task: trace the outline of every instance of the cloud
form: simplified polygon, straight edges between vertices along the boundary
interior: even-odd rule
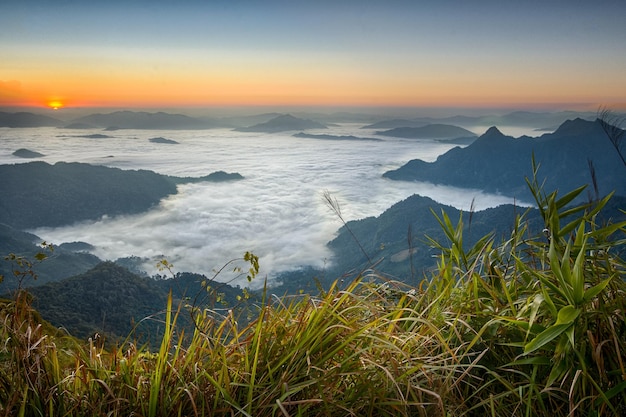
[[[62,137],[64,132],[51,129],[48,134],[41,130],[21,133],[14,138],[8,138],[5,147],[28,146],[46,155],[45,160],[52,163],[60,160],[103,164],[128,169],[150,169],[163,174],[185,176],[201,176],[217,170],[242,173],[245,180],[223,183],[206,182],[179,186],[179,193],[161,201],[158,206],[144,214],[111,218],[59,228],[34,230],[35,234],[54,243],[82,241],[94,244],[96,256],[111,260],[132,255],[152,259],[144,266],[148,272],[156,273],[155,263],[164,256],[173,264],[176,272],[190,271],[212,275],[212,271],[249,250],[260,257],[261,275],[270,279],[278,273],[308,265],[323,267],[332,255],[326,247],[342,224],[325,203],[322,196],[327,189],[339,201],[344,219],[349,220],[378,215],[395,203],[413,194],[427,195],[440,202],[468,210],[474,197],[476,210],[512,201],[504,197],[424,183],[391,181],[381,177],[382,173],[417,157],[432,161],[452,146],[438,143],[392,140],[377,142],[330,141],[293,138],[288,134],[241,134],[227,130],[159,132],[149,131],[118,131],[113,138],[97,141],[74,137]],[[180,144],[169,148],[150,143],[148,138],[160,135],[176,140]],[[365,134],[357,128],[337,128],[337,133],[371,137],[372,133]],[[217,278],[228,282],[232,273]],[[244,277],[235,283],[247,284]]]

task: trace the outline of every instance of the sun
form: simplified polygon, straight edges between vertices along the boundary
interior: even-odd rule
[[[61,101],[56,100],[48,102],[48,106],[54,110],[57,110],[63,107],[63,103]]]

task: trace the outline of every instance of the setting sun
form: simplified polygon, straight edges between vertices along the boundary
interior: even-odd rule
[[[63,103],[59,101],[50,101],[49,103],[48,101],[48,106],[54,110],[57,110],[63,107]]]

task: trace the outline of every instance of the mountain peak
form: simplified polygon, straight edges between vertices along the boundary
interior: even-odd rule
[[[490,136],[488,137],[495,136],[504,136],[502,132],[495,126],[491,126],[483,135],[484,136]]]
[[[266,122],[245,128],[234,129],[237,131],[252,132],[260,132],[273,133],[292,130],[323,129],[327,127],[320,123],[307,119],[302,119],[289,114],[282,114]]]
[[[554,135],[563,135],[572,136],[587,135],[593,130],[599,127],[598,123],[580,118],[576,118],[572,120],[567,120],[560,125],[554,133]]]

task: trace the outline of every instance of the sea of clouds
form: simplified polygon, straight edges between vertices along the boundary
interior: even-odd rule
[[[42,228],[31,231],[45,240],[57,244],[76,241],[88,242],[95,247],[93,253],[102,259],[113,260],[124,257],[135,256],[150,259],[142,266],[148,273],[157,273],[156,262],[164,257],[173,264],[176,272],[191,271],[209,275],[228,261],[250,251],[260,256],[261,274],[270,279],[278,273],[309,265],[321,268],[330,261],[331,254],[325,245],[336,233],[342,223],[324,201],[323,195],[327,190],[339,202],[344,219],[349,220],[378,215],[393,204],[414,194],[429,196],[439,202],[469,211],[472,203],[477,210],[513,202],[508,198],[479,191],[440,186],[427,183],[392,181],[381,177],[383,173],[416,158],[430,161],[454,146],[437,142],[386,138],[382,141],[349,141],[294,138],[293,132],[276,134],[244,133],[223,129],[192,131],[162,131],[122,130],[114,131],[38,128],[36,129],[1,129],[0,164],[29,162],[11,155],[16,149],[25,148],[45,154],[39,159],[53,164],[58,161],[91,163],[126,169],[147,169],[164,174],[180,176],[203,176],[215,171],[239,172],[245,180],[220,183],[209,182],[180,185],[177,194],[161,201],[158,206],[143,214],[102,219],[58,228]],[[360,129],[360,125],[345,124],[315,133],[376,138],[374,131]],[[179,144],[152,143],[149,139],[156,137],[174,140]],[[83,137],[95,133],[106,134],[112,137],[98,139]]]

